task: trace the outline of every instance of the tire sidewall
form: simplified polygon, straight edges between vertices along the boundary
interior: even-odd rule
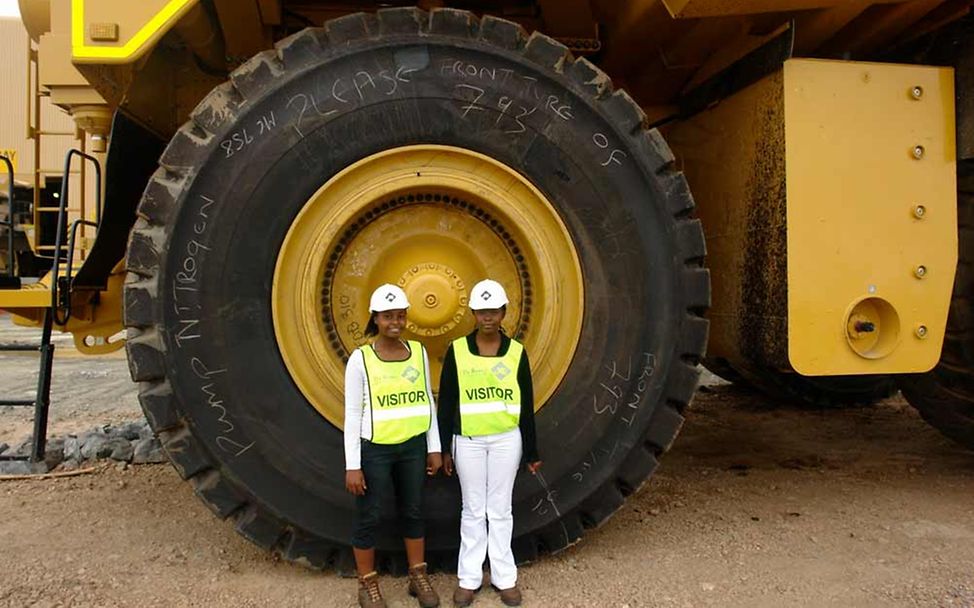
[[[518,170],[555,204],[579,251],[585,286],[585,312],[579,345],[564,381],[537,417],[539,449],[545,462],[543,478],[520,474],[515,490],[515,536],[538,530],[579,505],[611,477],[615,468],[639,442],[661,397],[669,362],[674,356],[684,306],[679,300],[680,259],[673,252],[674,223],[654,174],[660,163],[634,134],[620,132],[595,101],[569,79],[526,61],[523,57],[483,43],[407,38],[357,44],[324,56],[318,66],[273,79],[259,98],[249,98],[233,129],[211,136],[201,149],[201,168],[185,191],[167,245],[159,281],[162,330],[176,405],[223,472],[245,494],[280,519],[320,537],[343,542],[351,535],[354,501],[343,488],[344,456],[342,434],[310,406],[291,379],[278,350],[271,315],[271,290],[276,255],[294,218],[313,193],[335,173],[370,154],[415,143],[452,145],[482,153]],[[454,480],[437,479],[428,487],[429,547],[447,549],[456,547],[459,489]],[[401,544],[390,513],[379,536],[379,548],[398,549]]]

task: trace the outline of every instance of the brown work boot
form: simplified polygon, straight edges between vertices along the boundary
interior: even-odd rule
[[[374,571],[363,576],[359,576],[359,589],[358,594],[359,606],[362,608],[386,608],[386,604],[381,593],[378,582],[378,573]]]
[[[458,608],[464,608],[471,605],[473,603],[475,591],[463,588],[458,586],[453,595],[453,605]]]
[[[415,597],[422,608],[435,608],[439,606],[440,601],[438,595],[432,586],[427,575],[427,564],[424,562],[409,568],[408,576],[409,580],[408,588],[408,592],[411,596]]]
[[[508,589],[498,589],[500,596],[500,598],[504,605],[512,607],[520,606],[522,602],[522,594],[516,585]]]

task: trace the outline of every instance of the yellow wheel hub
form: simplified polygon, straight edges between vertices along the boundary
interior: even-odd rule
[[[531,361],[537,408],[542,407],[560,383],[574,355],[583,319],[583,290],[579,258],[567,230],[551,203],[522,176],[507,166],[481,154],[454,147],[423,145],[392,149],[361,160],[330,179],[308,201],[293,222],[278,256],[272,290],[273,320],[279,348],[292,377],[309,402],[332,423],[341,427],[344,411],[344,366],[351,351],[368,341],[363,332],[369,318],[368,302],[372,291],[383,282],[401,285],[409,299],[406,338],[420,340],[429,351],[432,383],[436,391],[443,357],[450,342],[474,329],[474,318],[467,307],[470,288],[478,281],[490,277],[505,286],[510,302],[503,325],[506,332],[524,343]]]

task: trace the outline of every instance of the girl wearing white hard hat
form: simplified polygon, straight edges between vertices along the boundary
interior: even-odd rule
[[[433,476],[441,468],[440,441],[431,387],[427,352],[419,342],[402,340],[409,303],[405,293],[397,286],[385,284],[375,290],[370,299],[370,316],[365,333],[375,339],[352,352],[347,364],[345,382],[345,414],[344,437],[347,490],[356,496],[356,520],[352,543],[359,579],[359,604],[364,607],[385,607],[375,569],[375,530],[380,521],[381,505],[388,495],[396,498],[409,568],[408,590],[424,608],[438,607],[439,599],[426,574],[422,494],[425,476]]]
[[[445,474],[451,475],[455,467],[462,491],[461,542],[458,563],[458,586],[453,597],[455,606],[468,606],[482,583],[484,558],[489,555],[491,585],[498,589],[504,605],[519,606],[521,600],[511,542],[513,528],[512,495],[516,475],[522,461],[533,475],[541,466],[536,444],[532,379],[527,355],[522,344],[506,335],[501,328],[508,302],[505,290],[497,281],[483,280],[472,288],[469,305],[476,319],[476,331],[453,342],[445,355],[439,387],[439,422]]]

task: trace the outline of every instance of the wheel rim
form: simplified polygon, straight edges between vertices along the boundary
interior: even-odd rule
[[[567,371],[577,346],[583,319],[583,287],[579,258],[569,233],[552,204],[520,174],[504,164],[468,149],[422,144],[389,150],[364,158],[330,179],[308,200],[291,225],[278,256],[272,288],[272,312],[277,343],[290,374],[313,408],[340,429],[344,418],[344,368],[349,354],[368,339],[362,334],[369,316],[368,304],[371,291],[381,283],[394,283],[406,290],[410,303],[405,338],[422,340],[430,354],[431,380],[436,391],[443,356],[451,340],[471,332],[475,322],[467,306],[470,287],[483,278],[497,279],[505,286],[510,301],[503,326],[508,335],[519,337],[530,354],[537,410],[549,400]]]

